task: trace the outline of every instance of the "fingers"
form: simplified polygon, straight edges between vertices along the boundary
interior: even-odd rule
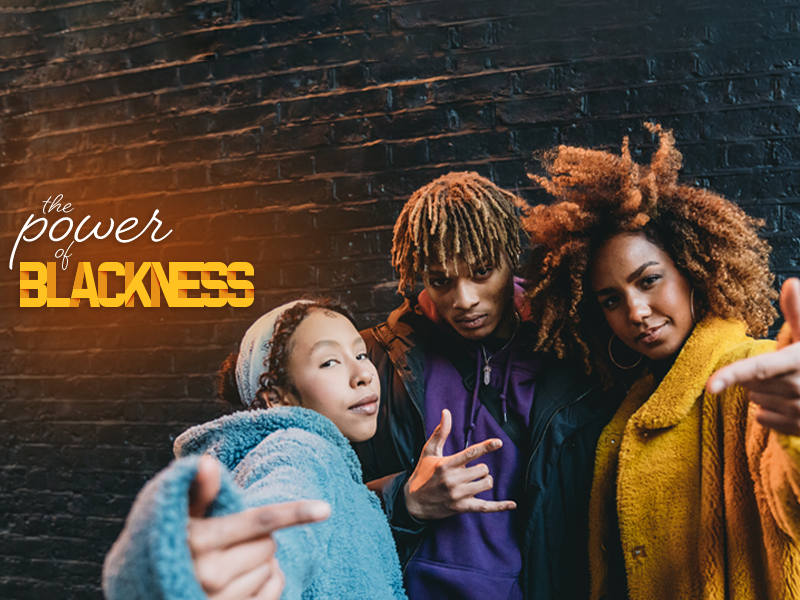
[[[460,496],[464,498],[471,498],[481,493],[492,489],[494,483],[491,475],[486,475],[486,476],[474,481],[468,482],[459,487]]]
[[[443,456],[444,447],[447,439],[450,433],[452,420],[451,414],[449,410],[443,409],[440,422],[435,429],[426,443],[421,456]]]
[[[282,571],[279,567],[274,577],[270,577],[266,583],[259,592],[255,598],[255,600],[279,600],[283,591],[285,583],[285,577]]]
[[[271,535],[257,541],[249,542],[232,546],[226,549],[217,550],[194,556],[194,566],[197,578],[204,590],[210,593],[216,593],[222,591],[234,581],[259,568],[274,559],[277,546]]]
[[[800,332],[800,281],[796,278],[790,278],[785,281],[782,287],[780,300],[781,310],[784,316],[785,321],[791,328],[793,341],[796,341]],[[783,340],[778,341],[783,342]]]
[[[778,337],[778,350],[772,353],[749,358],[724,367],[713,374],[706,385],[706,390],[711,393],[718,393],[735,384],[739,384],[752,390],[760,392],[782,393],[780,389],[791,389],[800,388],[800,344],[792,344],[800,335],[800,280],[793,277],[784,282],[781,295],[781,305],[789,331],[782,329]]]
[[[257,594],[275,578],[282,588],[284,580],[277,559],[273,559],[245,573],[239,577],[219,588],[207,587],[202,581],[203,588],[210,600],[237,600],[243,598],[250,598]]]
[[[447,491],[448,498],[452,503],[488,490],[492,489],[493,485],[493,479],[486,464],[481,464],[468,468],[450,468],[443,472],[442,483]]]
[[[794,420],[800,422],[800,399],[795,397],[790,399],[782,396],[777,396],[769,394],[761,394],[754,392],[749,393],[750,400],[766,410],[777,413]]]
[[[496,450],[502,447],[502,440],[494,438],[473,445],[458,453],[453,455],[447,459],[448,466],[453,467],[463,466],[472,461],[488,453]]]
[[[792,347],[786,350],[798,355],[797,360],[797,365],[786,370],[782,373],[763,380],[759,379],[750,380],[740,384],[752,393],[772,396],[789,400],[800,398],[800,352],[797,352],[800,348],[796,349]],[[765,358],[770,355],[763,355]]]
[[[464,480],[450,486],[450,500],[449,504],[453,511],[461,513],[468,512],[497,512],[511,510],[516,508],[516,503],[508,500],[500,501],[492,501],[476,498],[478,494],[491,490],[494,484],[493,477],[489,474],[487,465],[480,465],[467,469],[457,469]],[[472,477],[468,479],[463,476],[472,471],[471,475],[481,473],[477,478]]]
[[[800,366],[800,345],[792,345],[778,351],[753,357],[735,362],[720,369],[707,381],[706,390],[711,393],[718,393],[735,384],[741,385],[749,389],[763,392],[774,388],[775,378],[794,375]]]
[[[330,516],[331,508],[326,502],[315,500],[302,500],[264,506],[253,510],[257,512],[256,516],[258,536],[288,527],[306,524],[325,520]]]
[[[324,502],[312,500],[299,501],[269,505],[251,509],[229,516],[206,519],[191,520],[189,526],[189,542],[193,554],[199,554],[262,538],[281,528],[325,520],[330,514],[330,506]]]
[[[766,427],[770,428],[782,433],[795,436],[800,435],[800,424],[797,419],[790,418],[783,414],[771,411],[760,406],[755,416],[757,421]]]
[[[203,517],[219,492],[220,486],[220,475],[219,464],[215,459],[207,455],[203,455],[199,460],[196,474],[190,488],[189,497],[189,513],[191,517]]]
[[[513,501],[490,501],[473,498],[465,504],[464,509],[458,512],[470,512],[491,513],[502,512],[516,509],[516,503]]]
[[[477,480],[491,475],[488,466],[482,463],[480,464],[463,468],[455,471],[461,475],[460,482],[467,482]]]
[[[272,600],[280,596],[284,580],[275,557],[276,545],[271,533],[285,527],[323,520],[331,514],[329,505],[320,501],[298,501],[254,508],[237,514],[219,518],[189,519],[189,543],[198,580],[211,600],[258,597]]]
[[[425,451],[404,488],[407,509],[414,518],[424,520],[445,518],[461,512],[495,512],[514,509],[517,505],[512,501],[491,501],[475,498],[475,495],[493,489],[493,480],[485,463],[466,467],[470,462],[502,447],[502,441],[495,438],[483,441],[451,456],[441,456],[446,436],[441,432],[450,430],[450,416],[448,411],[443,411],[442,422],[426,444],[428,455]]]

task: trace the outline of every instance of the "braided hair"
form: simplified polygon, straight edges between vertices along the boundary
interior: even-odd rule
[[[500,258],[500,251],[505,253],[513,270],[517,269],[521,247],[520,241],[521,227],[515,208],[525,206],[523,201],[474,172],[457,172],[444,175],[416,191],[402,209],[394,228],[392,264],[399,274],[398,292],[402,293],[413,289],[418,274],[423,274],[430,262],[435,260],[441,263],[449,277],[449,264],[454,257],[463,256],[472,277],[474,268],[487,263],[496,264]],[[455,272],[457,276],[457,261],[453,260]]]

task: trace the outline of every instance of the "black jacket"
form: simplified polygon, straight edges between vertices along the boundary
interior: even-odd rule
[[[554,359],[546,359],[539,373],[531,411],[530,454],[526,476],[525,494],[517,509],[525,511],[527,524],[522,551],[523,559],[522,584],[526,600],[588,598],[588,506],[596,445],[599,435],[618,407],[622,395],[606,391],[584,375],[581,366]],[[425,348],[431,336],[442,332],[417,310],[415,300],[408,300],[391,314],[386,322],[363,332],[370,358],[377,368],[381,382],[381,403],[376,434],[371,440],[355,445],[367,481],[381,479],[380,490],[402,565],[406,564],[423,538],[426,528],[435,526],[435,520],[420,524],[409,515],[405,506],[403,489],[425,444],[423,373],[425,364]]]

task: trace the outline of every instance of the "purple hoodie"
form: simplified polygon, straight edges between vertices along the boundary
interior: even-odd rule
[[[522,599],[519,577],[522,566],[521,548],[525,525],[521,518],[521,510],[497,513],[465,513],[440,520],[427,529],[424,539],[406,567],[405,580],[409,598]],[[443,354],[430,350],[426,355],[424,380],[426,433],[428,438],[440,421],[442,409],[448,408],[452,415],[452,429],[444,447],[444,455],[456,454],[468,445],[496,437],[503,441],[502,448],[483,456],[468,466],[486,463],[494,480],[494,488],[477,496],[487,500],[522,500],[527,457],[513,443],[473,392],[467,390],[457,370]],[[476,382],[484,376],[483,344],[489,358],[491,384],[504,396],[507,412],[519,414],[527,428],[540,359],[526,349],[529,344],[520,327],[512,341],[487,338],[483,343],[459,339],[476,364]],[[425,291],[419,296],[419,304],[424,314],[450,336],[456,334],[439,316]],[[521,288],[515,286],[515,305],[521,298]]]

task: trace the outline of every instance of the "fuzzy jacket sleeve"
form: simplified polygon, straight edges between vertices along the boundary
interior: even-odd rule
[[[176,460],[146,485],[139,494],[128,517],[123,531],[106,558],[103,570],[103,589],[107,600],[203,600],[206,596],[196,579],[187,540],[189,487],[195,476],[199,457],[194,456]],[[229,473],[223,470],[220,492],[210,510],[211,516],[221,516],[240,511],[245,505],[241,494]]]
[[[800,543],[800,437],[779,433],[764,427],[755,420],[755,407],[751,404],[749,412],[750,429],[747,442],[748,452],[756,460],[751,460],[751,468],[758,474],[764,498],[780,529],[796,543]],[[779,341],[783,335],[791,337],[791,329],[787,321],[783,326],[778,336]],[[768,341],[769,351],[776,351],[776,345]]]
[[[737,385],[721,393],[725,402],[741,406],[746,423],[744,442],[750,476],[755,488],[756,498],[762,514],[771,514],[780,531],[796,544],[800,543],[800,437],[782,434],[760,424],[757,420],[758,405],[749,401],[749,394],[747,390]],[[731,348],[716,368],[741,360],[776,351],[776,343],[770,340],[748,340]],[[781,545],[778,539],[772,539],[773,534],[765,532],[773,546]]]
[[[759,406],[749,401],[748,391],[738,386],[727,391],[728,395],[740,395],[742,404],[745,408],[747,425],[745,436],[745,444],[751,475],[755,485],[756,496],[763,510],[768,509],[781,531],[796,543],[800,543],[800,437],[782,434],[758,423],[755,417]],[[730,364],[735,361],[775,351],[775,342],[769,340],[749,341],[732,349],[730,355],[725,357],[722,364]]]
[[[738,385],[722,393],[725,402],[742,406],[746,423],[744,445],[746,449],[748,465],[761,511],[771,513],[781,531],[796,543],[800,542],[800,437],[782,434],[760,424],[757,420],[758,405],[749,401],[749,392]],[[721,361],[717,368],[745,359],[775,351],[777,346],[773,340],[748,340],[731,348]]]
[[[762,436],[766,438],[766,444],[761,457],[760,464],[754,465],[760,476],[765,499],[780,529],[796,543],[800,543],[800,438],[764,429]]]
[[[318,443],[315,434],[297,429],[291,429],[272,434],[247,455],[236,470],[236,481],[242,487],[248,506],[255,506],[306,499],[324,501],[331,505],[332,513],[337,510],[336,494],[330,493],[342,485],[344,470],[329,446]],[[318,570],[326,556],[332,532],[332,520],[312,525],[276,531],[274,535],[278,545],[278,559],[286,579],[282,600],[298,600],[317,575]]]
[[[122,533],[106,558],[103,574],[103,589],[108,600],[203,600],[207,598],[196,578],[187,539],[189,487],[196,473],[198,456],[178,459],[146,485],[137,497]],[[237,482],[222,466],[222,484],[220,493],[212,506],[209,516],[221,516],[238,512],[246,508],[279,502],[306,499],[330,500],[320,483],[326,475],[309,469],[307,463],[301,467],[292,457],[308,455],[308,447],[298,440],[278,435],[248,456],[237,471]],[[330,535],[328,521],[316,524],[278,531],[274,535],[278,545],[277,557],[286,579],[282,600],[298,600],[316,574],[316,569],[325,555]],[[279,463],[268,471],[260,461],[264,453],[273,453],[271,464]],[[276,444],[280,446],[281,452],[276,452]]]

